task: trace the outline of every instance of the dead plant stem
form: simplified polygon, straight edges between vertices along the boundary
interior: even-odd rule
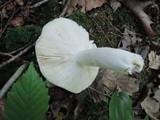
[[[0,69],[1,69],[5,66],[17,59],[17,58],[21,56],[29,50],[36,44],[34,43],[30,45],[23,50],[18,53],[18,54],[6,61],[1,63],[0,65]]]
[[[44,4],[50,0],[43,0],[39,2],[34,4],[35,5],[30,6],[30,8],[35,8],[41,6],[43,4]]]
[[[8,90],[12,85],[20,76],[26,68],[27,66],[26,62],[25,64],[21,65],[19,68],[12,76],[3,87],[0,91],[0,99],[2,99],[4,95],[5,95]]]
[[[71,0],[68,0],[62,12],[59,16],[60,17],[64,17],[71,2]]]

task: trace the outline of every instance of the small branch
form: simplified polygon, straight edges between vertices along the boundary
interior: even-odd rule
[[[59,16],[60,17],[64,17],[66,13],[71,2],[71,0],[68,0],[62,12]]]
[[[14,56],[8,53],[0,52],[0,56],[3,56],[14,57]]]
[[[35,8],[41,6],[41,5],[46,3],[47,2],[49,1],[47,0],[43,0],[39,2],[34,4],[35,5],[30,6],[30,8]]]
[[[144,12],[144,8],[151,4],[152,2],[149,1],[143,2],[138,1],[134,0],[135,1],[131,0],[118,0],[120,1],[133,12],[134,15],[138,17],[142,24],[144,28],[144,29],[146,32],[149,38],[152,39],[157,33],[153,30],[151,26],[152,22],[148,15]]]
[[[1,69],[5,66],[12,62],[16,59],[21,56],[29,50],[36,44],[34,43],[32,44],[27,47],[22,51],[20,52],[16,55],[10,59],[6,61],[1,63],[0,65],[0,69]]]
[[[11,52],[8,54],[14,54],[18,52],[19,52],[24,49],[32,43],[30,43],[20,48],[18,48],[18,49]]]
[[[19,67],[19,68],[12,76],[3,87],[0,91],[0,99],[3,98],[3,97],[8,90],[15,81],[16,81],[26,68],[27,66],[27,64],[24,64]]]
[[[88,88],[104,96],[111,97],[109,94],[102,93],[102,92],[95,89],[91,87]]]

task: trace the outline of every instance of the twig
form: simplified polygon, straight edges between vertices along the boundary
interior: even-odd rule
[[[153,2],[149,1],[142,2],[140,1],[124,0],[118,0],[121,2],[132,11],[134,15],[138,17],[141,22],[141,23],[143,26],[143,27],[147,34],[149,38],[150,41],[156,34],[157,36],[157,33],[152,29],[151,24],[153,23],[149,17],[144,11],[144,8],[151,4]]]
[[[62,12],[59,16],[60,17],[64,17],[64,16],[66,13],[69,6],[71,2],[71,0],[68,0]]]
[[[0,69],[1,69],[5,66],[12,62],[19,57],[25,53],[32,48],[35,44],[34,42],[33,44],[32,44],[27,47],[22,51],[20,52],[16,55],[10,59],[6,61],[1,63],[0,65]]]
[[[0,51],[0,56],[6,56],[11,58],[15,57],[15,56],[9,53],[1,52]],[[23,62],[27,62],[26,61],[20,58],[17,58],[17,60],[19,60]]]
[[[3,98],[3,97],[7,91],[15,81],[16,81],[26,68],[27,66],[27,64],[24,64],[19,67],[19,68],[12,76],[3,87],[0,91],[0,99]]]
[[[17,8],[16,9],[16,10],[12,12],[12,13],[6,24],[0,34],[0,39],[8,26],[9,24],[9,23],[14,16],[20,9],[20,7],[19,7]]]
[[[91,87],[88,88],[102,95],[109,97],[112,97],[108,94],[102,93],[102,92],[95,89]]]
[[[30,42],[29,44],[27,44],[24,46],[20,48],[18,48],[18,49],[11,52],[8,54],[14,54],[26,48],[27,46],[31,44]]]
[[[38,7],[47,2],[49,1],[47,0],[43,0],[39,2],[34,4],[35,5],[30,6],[30,8],[34,8]]]
[[[14,57],[14,56],[8,53],[0,52],[0,56],[3,56]]]

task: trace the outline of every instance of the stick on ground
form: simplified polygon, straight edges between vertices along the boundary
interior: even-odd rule
[[[64,17],[71,2],[71,0],[68,0],[62,12],[59,16],[60,17]]]
[[[0,65],[0,69],[1,69],[5,66],[17,59],[17,58],[21,56],[32,48],[35,44],[36,43],[34,43],[30,45],[23,50],[18,53],[18,54],[6,61],[1,63]]]
[[[19,67],[19,68],[12,76],[3,87],[0,91],[0,99],[3,98],[3,97],[8,90],[15,81],[16,81],[26,68],[27,66],[27,64],[24,64]]]

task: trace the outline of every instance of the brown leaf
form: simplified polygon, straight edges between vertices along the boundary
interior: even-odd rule
[[[159,102],[152,98],[148,96],[142,101],[144,102],[141,102],[141,106],[150,117],[155,120],[159,120],[156,118],[156,115],[159,111],[160,106]]]
[[[24,21],[23,17],[17,17],[13,19],[10,21],[10,24],[16,27],[20,27],[20,26],[24,25]]]
[[[117,87],[115,83],[116,76],[115,75],[114,73],[113,75],[113,71],[109,70],[107,70],[101,69],[98,75],[98,79],[97,77],[94,83],[93,83],[91,87],[95,88],[96,90],[101,92],[102,93],[104,94],[98,94],[100,93],[96,94],[92,93],[92,95],[94,102],[97,102],[95,103],[103,101],[108,102],[109,98],[108,100],[108,96],[109,96],[115,91]],[[107,95],[102,95],[105,94]]]
[[[123,33],[123,37],[119,45],[120,48],[128,51],[133,51],[138,54],[141,54],[144,59],[147,57],[149,49],[149,46],[143,45],[143,40],[136,35],[135,31],[132,30],[132,31],[126,28],[125,29]]]
[[[155,69],[156,70],[160,69],[160,56],[155,54],[157,53],[153,51],[151,51],[148,56],[149,60],[149,68]]]
[[[86,0],[79,0],[78,5],[78,6],[82,7],[81,10],[81,12],[84,12],[85,14],[86,10]]]
[[[160,104],[160,88],[158,89],[153,93],[155,94],[153,98],[154,98],[158,101],[159,101]]]
[[[117,75],[116,83],[118,87],[119,90],[122,91],[126,92],[127,94],[132,96],[133,94],[134,93],[138,91],[139,91],[139,85],[140,81],[139,80],[129,76],[125,75]]]
[[[106,0],[86,0],[86,11],[88,11],[94,8],[100,7],[101,6],[108,1]]]
[[[112,8],[114,12],[120,7],[121,7],[121,3],[117,0],[112,0],[110,3],[110,5]]]
[[[96,96],[97,95],[92,95],[95,102],[98,102],[103,101],[108,102],[108,96],[110,95],[118,89],[125,92],[129,95],[132,95],[133,93],[138,91],[139,89],[139,82],[140,84],[139,80],[132,77],[126,75],[122,75],[110,70],[104,70],[101,74],[104,76],[100,78],[95,80],[93,84],[92,83],[92,87],[96,89],[98,91],[104,94],[99,94]]]
[[[94,8],[100,7],[101,6],[109,0],[71,0],[70,5],[69,3],[68,8],[66,14],[67,16],[71,15],[72,12],[76,9],[80,7],[81,7],[81,12],[85,12],[84,13],[93,9]]]
[[[68,7],[66,14],[66,16],[70,16],[74,10],[74,8],[75,10],[79,0],[71,0],[70,5]]]
[[[142,24],[144,28],[144,29],[146,32],[149,38],[153,38],[156,34],[152,28],[151,25],[153,23],[149,17],[144,11],[144,8],[151,4],[153,2],[148,1],[142,2],[138,0],[118,0],[120,1],[134,13],[134,15],[138,17]]]
[[[125,29],[125,30],[123,34],[122,44],[121,42],[122,46],[122,48],[126,50],[131,51],[132,48],[133,50],[133,46],[134,48],[137,47],[137,43],[139,43],[143,41],[141,38],[137,37],[135,32],[130,30],[126,28]]]
[[[18,5],[23,6],[24,5],[24,1],[22,0],[15,0]]]

